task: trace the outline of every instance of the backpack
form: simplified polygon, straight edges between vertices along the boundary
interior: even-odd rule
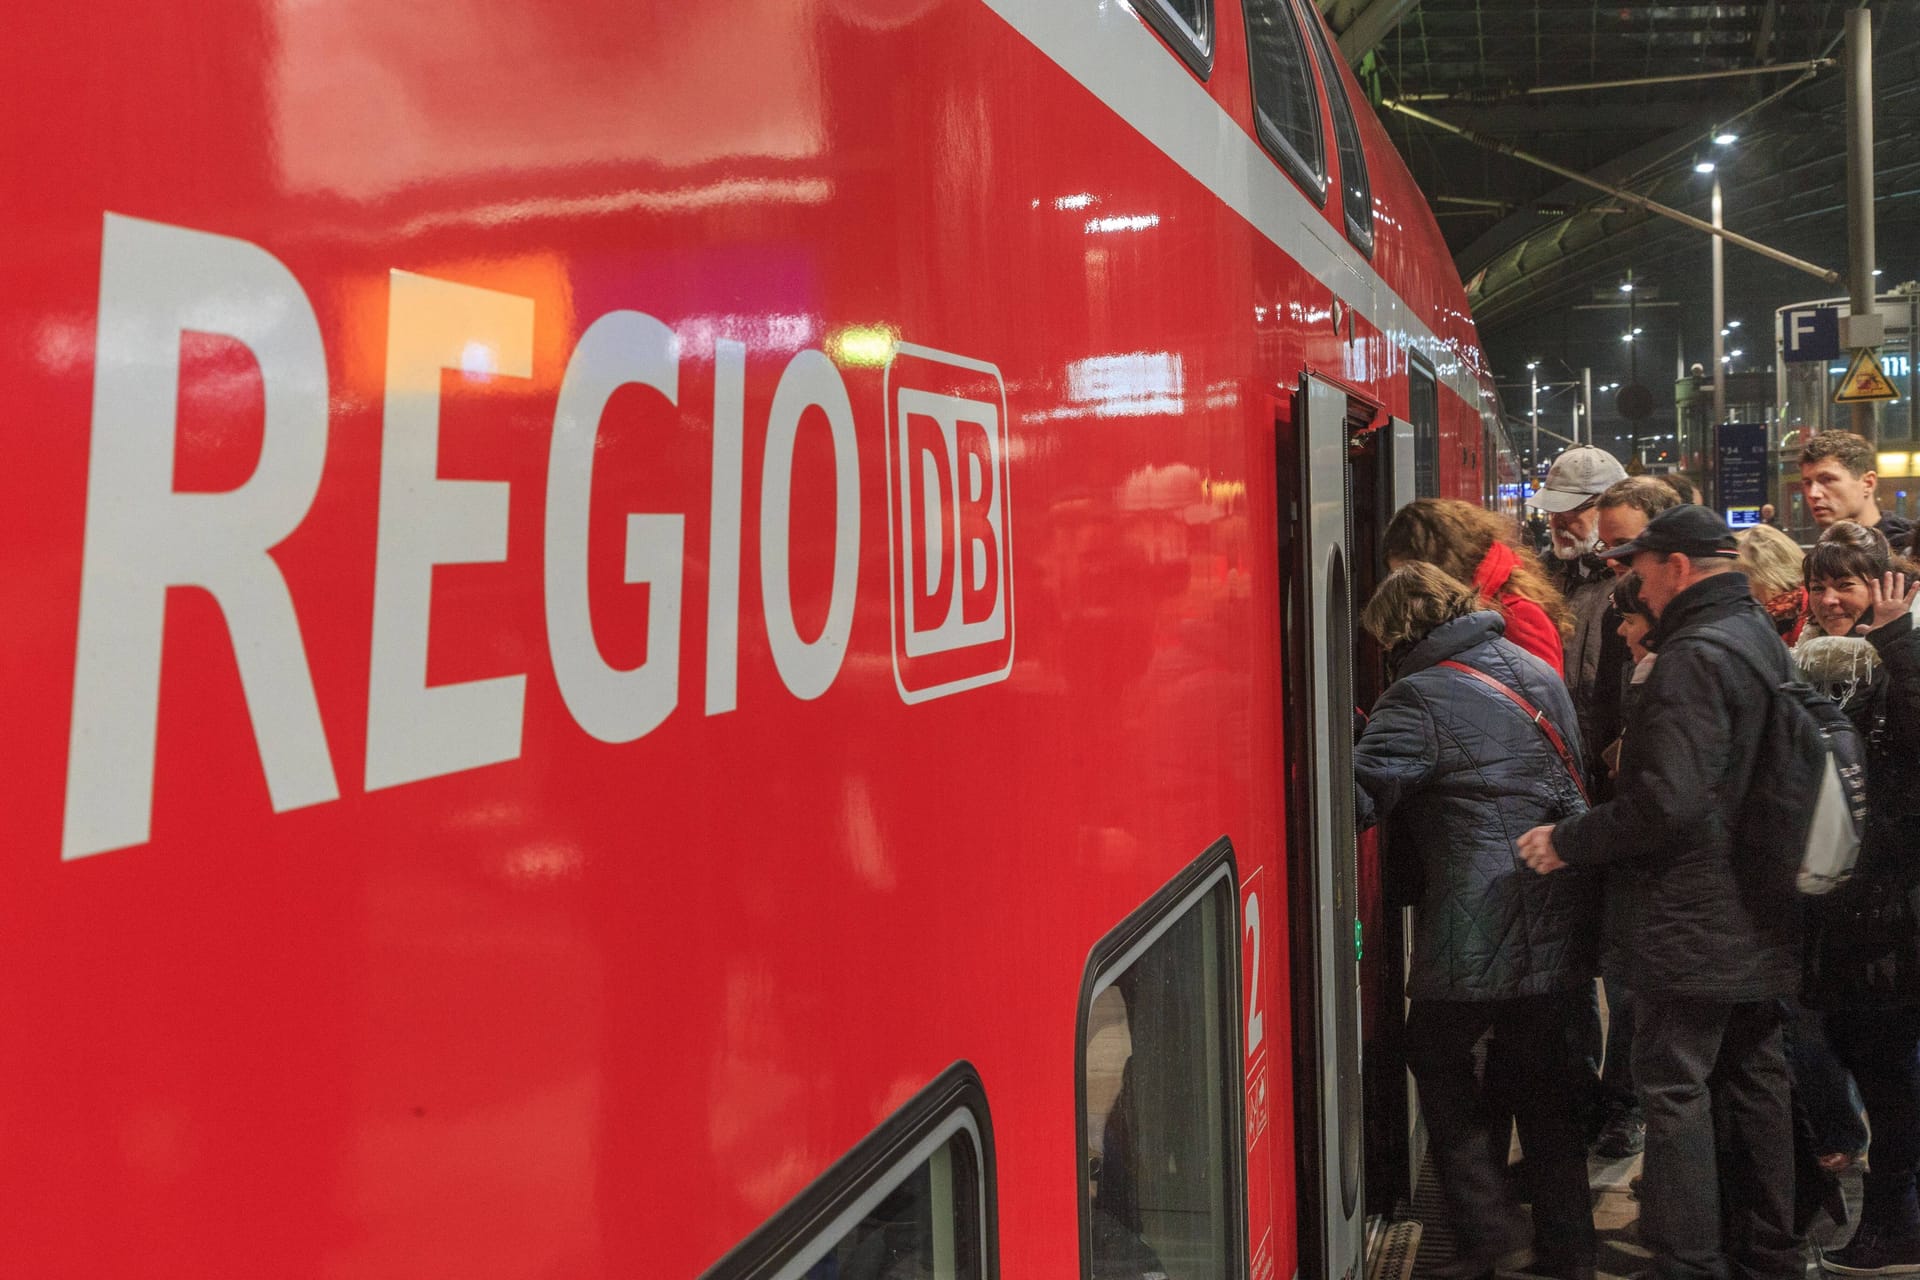
[[[1857,862],[1867,814],[1865,740],[1840,707],[1816,689],[1799,680],[1777,681],[1744,647],[1725,635],[1700,630],[1693,635],[1735,654],[1771,687],[1771,704],[1748,787],[1739,810],[1738,833],[1745,845],[1763,854],[1769,865],[1791,875],[1794,887],[1803,895],[1817,896],[1829,893],[1850,878]]]

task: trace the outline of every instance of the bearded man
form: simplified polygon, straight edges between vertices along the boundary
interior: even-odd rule
[[[1547,565],[1575,617],[1574,630],[1564,643],[1564,676],[1576,709],[1583,742],[1591,742],[1600,728],[1593,723],[1613,577],[1601,552],[1599,499],[1611,486],[1627,477],[1621,462],[1602,449],[1585,445],[1568,448],[1555,459],[1541,487],[1527,500],[1529,505],[1546,514],[1551,538]]]

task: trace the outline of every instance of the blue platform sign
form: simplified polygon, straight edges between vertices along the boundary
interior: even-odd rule
[[[1784,360],[1791,362],[1837,359],[1840,355],[1839,324],[1841,309],[1837,306],[1814,306],[1792,309],[1782,313],[1782,351]]]
[[[1729,525],[1736,529],[1760,524],[1760,508],[1767,500],[1767,466],[1768,430],[1765,424],[1734,424],[1721,424],[1717,429],[1718,480],[1720,505]]]

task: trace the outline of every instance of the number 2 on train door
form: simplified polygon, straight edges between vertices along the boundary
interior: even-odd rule
[[[1241,948],[1244,1009],[1246,1156],[1248,1199],[1248,1234],[1251,1280],[1270,1280],[1273,1270],[1271,1179],[1270,1090],[1261,976],[1265,968],[1266,945],[1263,936],[1260,891],[1263,869],[1255,869],[1242,886]]]

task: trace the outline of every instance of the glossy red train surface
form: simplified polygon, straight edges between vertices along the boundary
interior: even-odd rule
[[[1488,498],[1498,439],[1464,297],[1436,227],[1352,80],[1299,68],[1322,141],[1325,203],[1261,145],[1241,0],[1170,5],[1151,23],[1117,0],[716,0],[706,3],[110,1],[20,11],[2,54],[1,476],[0,1001],[0,1269],[19,1276],[692,1276],[730,1254],[953,1064],[968,1063],[990,1111],[998,1274],[1058,1278],[1085,1267],[1082,1028],[1093,949],[1224,836],[1232,843],[1235,1085],[1250,1122],[1231,1156],[1237,1276],[1352,1269],[1351,1237],[1309,1187],[1322,1089],[1300,1078],[1315,987],[1302,930],[1338,936],[1362,908],[1310,872],[1314,848],[1352,849],[1333,811],[1317,836],[1308,775],[1327,772],[1329,592],[1307,554],[1322,518],[1364,582],[1364,529],[1414,478],[1367,470],[1352,501],[1301,469],[1392,453],[1396,420],[1416,420],[1422,491]],[[1375,226],[1370,254],[1348,240],[1331,89],[1356,103]],[[1210,10],[1198,74],[1164,19]],[[1273,22],[1319,19],[1257,0]]]

